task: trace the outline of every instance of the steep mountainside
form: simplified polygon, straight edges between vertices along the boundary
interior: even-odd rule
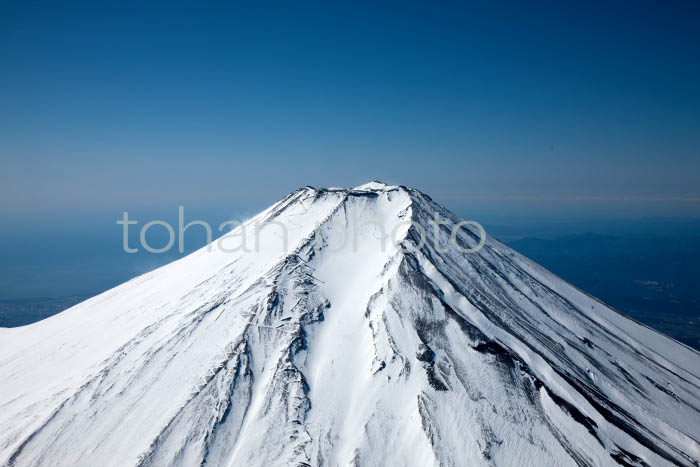
[[[621,315],[490,237],[476,254],[459,250],[476,246],[480,236],[473,226],[453,229],[461,220],[417,190],[374,182],[354,189],[299,189],[207,248],[128,282],[43,321],[24,327],[0,330],[0,465],[121,466],[303,466],[650,465],[700,466],[700,354]],[[437,228],[431,223],[436,213],[446,222]]]

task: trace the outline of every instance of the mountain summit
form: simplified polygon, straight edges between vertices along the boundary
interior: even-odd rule
[[[538,466],[599,465],[650,466],[700,466],[700,353],[623,316],[490,237],[483,242],[477,225],[466,223],[417,190],[374,182],[352,189],[306,187],[294,192],[207,247],[33,325],[0,330],[0,465],[19,466],[470,466],[487,465]]]

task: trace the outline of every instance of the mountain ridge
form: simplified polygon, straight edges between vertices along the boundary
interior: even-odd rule
[[[222,242],[241,247],[242,239],[262,241],[259,251],[228,253],[207,248],[130,281],[55,316],[23,328],[0,330],[0,433],[0,461],[8,465],[535,465],[697,465],[700,454],[700,354],[633,322],[490,237],[479,252],[464,254],[458,248],[474,248],[480,239],[475,228],[455,228],[462,220],[415,189],[372,182],[353,189],[302,187],[245,223],[264,226],[263,231],[231,231]],[[380,242],[385,236],[376,221],[398,234],[398,242]],[[284,225],[291,250],[287,251],[274,222]],[[428,227],[437,213],[447,224]],[[351,230],[358,235],[350,246],[346,240]]]

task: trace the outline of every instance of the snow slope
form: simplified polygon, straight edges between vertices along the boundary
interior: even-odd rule
[[[451,241],[452,227],[461,220],[417,190],[375,182],[352,189],[300,189],[251,219],[218,243],[128,282],[43,321],[22,328],[0,329],[0,465],[115,466],[207,465],[218,466],[433,466],[700,465],[700,354],[621,315],[490,237],[479,253],[462,254]],[[474,247],[479,239],[473,229],[463,228],[454,239],[460,247]],[[430,223],[436,212],[448,222],[437,229]],[[397,241],[382,240],[382,229]]]

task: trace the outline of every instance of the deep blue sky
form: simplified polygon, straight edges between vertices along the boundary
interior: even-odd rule
[[[154,3],[144,7],[140,2],[4,2],[0,7],[0,216],[20,226],[47,215],[115,217],[123,210],[172,210],[178,205],[233,211],[267,205],[300,185],[349,186],[376,179],[419,187],[452,208],[494,209],[504,213],[535,209],[541,212],[632,212],[639,215],[700,214],[700,2],[568,2],[362,3],[312,2],[244,4]]]

